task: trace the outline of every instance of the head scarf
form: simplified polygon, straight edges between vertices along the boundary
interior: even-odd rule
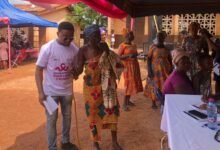
[[[105,27],[101,27],[99,28],[100,30],[101,35],[102,33],[106,33],[107,31]]]
[[[183,50],[185,49],[179,48],[178,49],[174,49],[172,53],[172,57],[174,59],[172,60],[175,65],[177,64],[182,57],[187,56],[188,57],[187,53]]]
[[[87,41],[88,40],[92,33],[93,33],[98,30],[99,30],[99,26],[94,24],[87,26],[84,31],[84,37]]]

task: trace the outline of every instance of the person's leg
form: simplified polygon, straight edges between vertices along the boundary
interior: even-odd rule
[[[128,102],[129,104],[130,95],[125,95],[124,100],[124,102],[123,107],[124,111],[129,111],[129,107],[127,106],[129,105]]]
[[[132,96],[130,96],[128,100],[128,105],[130,106],[134,106],[136,105],[132,102],[130,97]]]
[[[117,136],[117,131],[111,131],[112,137],[112,142],[113,150],[122,150],[122,149],[118,143]]]
[[[70,142],[70,138],[69,134],[70,135],[71,119],[71,114],[72,110],[71,112],[72,106],[72,96],[66,96],[62,97],[60,104],[61,102],[61,109],[63,118],[62,119],[62,143],[66,143]]]
[[[152,109],[157,109],[156,100],[152,100]]]
[[[4,60],[3,63],[3,68],[6,69],[8,68],[8,65],[7,60]]]
[[[60,101],[61,105],[62,119],[62,145],[62,149],[69,149],[73,150],[77,149],[76,145],[72,144],[70,141],[70,132],[71,124],[72,102],[72,95],[68,96],[62,96]]]
[[[51,116],[46,110],[47,122],[47,127],[48,143],[48,149],[51,150],[57,150],[56,139],[57,139],[57,135],[56,124],[58,116],[58,109],[54,112],[53,113]],[[53,98],[58,104],[58,97],[53,97]]]
[[[3,69],[3,64],[1,60],[0,63],[0,69]]]
[[[100,150],[100,147],[98,142],[93,142],[93,150]]]
[[[220,95],[220,81],[216,81],[215,86],[215,93],[216,95]]]

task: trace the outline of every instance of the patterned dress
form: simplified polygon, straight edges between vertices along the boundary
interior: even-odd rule
[[[85,65],[85,69],[84,84],[83,92],[85,104],[86,114],[88,119],[92,137],[93,141],[96,142],[101,140],[101,130],[104,129],[111,129],[112,131],[116,131],[117,129],[117,125],[119,113],[119,107],[118,103],[113,107],[110,109],[106,109],[104,105],[103,98],[102,88],[101,83],[101,74],[102,72],[99,65],[100,56],[95,58],[94,58],[87,61]]]
[[[189,36],[185,38],[182,45],[183,49],[185,49],[189,56],[190,60],[192,64],[190,71],[190,76],[191,80],[192,78],[198,70],[197,61],[198,54],[199,54],[202,49],[205,52],[203,53],[207,53],[208,49],[208,47],[207,42],[203,40],[199,35],[198,38],[194,38],[190,36]]]
[[[169,63],[169,58],[170,52],[165,48],[159,48],[155,45],[152,45],[149,50],[148,55],[149,58],[152,58],[152,69],[154,74],[153,83],[148,82],[149,80],[147,82],[147,84],[145,88],[145,95],[149,96],[149,98],[151,98],[154,102],[156,99],[155,92],[153,92],[151,91],[155,88],[150,88],[153,89],[149,91],[151,92],[150,94],[148,90],[150,89],[149,86],[155,86],[161,91],[162,91],[164,83],[167,78],[171,72],[172,71],[172,67],[170,61]],[[152,85],[147,85],[150,84]]]
[[[133,95],[143,91],[143,87],[141,79],[140,70],[139,64],[137,58],[128,58],[124,60],[123,59],[123,63],[125,67],[125,69],[123,73],[124,77],[125,87],[125,95]],[[118,52],[120,56],[125,55],[133,54],[135,55],[137,54],[137,50],[136,45],[130,45],[123,43],[120,46],[119,51],[120,52]]]

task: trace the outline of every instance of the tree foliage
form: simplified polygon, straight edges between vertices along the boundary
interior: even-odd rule
[[[80,3],[70,6],[71,13],[72,14],[68,16],[68,20],[74,23],[74,24],[78,24],[82,30],[86,27],[85,26],[92,24],[96,24],[102,26],[106,26],[107,24],[107,17],[102,15],[86,5],[82,3]]]

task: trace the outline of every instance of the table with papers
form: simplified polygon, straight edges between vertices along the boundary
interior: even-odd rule
[[[194,109],[197,109],[192,106],[193,105],[201,103],[201,95],[166,95],[165,98],[165,104],[161,122],[161,130],[162,130],[167,133],[168,137],[168,143],[171,150],[220,150],[220,143],[215,140],[214,136],[216,132],[203,125],[207,123],[207,122],[203,120],[197,120],[183,112]],[[219,120],[219,115],[218,117],[218,122]]]

